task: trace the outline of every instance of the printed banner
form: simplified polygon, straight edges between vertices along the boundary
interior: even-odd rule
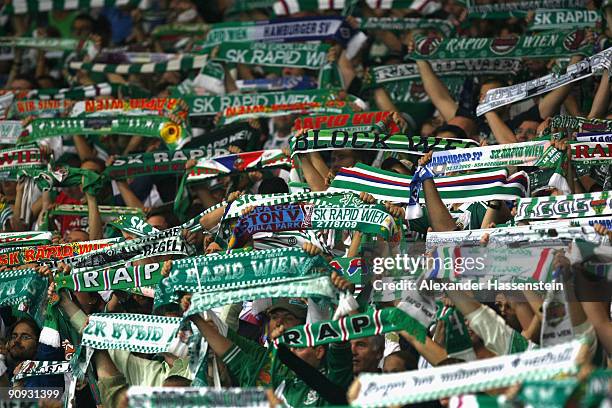
[[[98,349],[117,349],[150,354],[166,352],[171,342],[177,334],[182,318],[123,313],[119,314],[111,313],[94,313],[89,316],[88,323],[83,332],[81,345]]]
[[[549,141],[532,141],[528,142],[463,149],[457,149],[450,151],[436,151],[428,165],[437,175],[449,172],[462,171],[497,167],[516,166],[523,166],[547,168],[555,168],[563,153],[553,147]]]
[[[408,58],[425,60],[448,59],[516,58],[524,57],[531,58],[554,58],[577,54],[590,55],[594,47],[588,42],[585,30],[547,32],[537,35],[525,35],[518,37],[479,38],[464,38],[420,37],[415,40],[415,50],[407,55]]]
[[[468,147],[477,146],[476,142],[469,140],[458,139],[400,135],[401,134],[389,135],[367,132],[353,132],[329,130],[313,130],[297,137],[291,136],[290,145],[292,152],[292,156],[299,153],[308,153],[314,151],[341,149],[373,150],[394,151],[421,155],[432,150],[443,150],[460,149]]]
[[[358,378],[360,386],[357,398],[350,403],[354,406],[367,407],[375,407],[383,405],[403,405],[449,397],[453,395],[477,392],[505,387],[528,380],[543,380],[552,378],[560,374],[574,374],[578,371],[577,359],[582,343],[577,341],[547,348],[532,350],[521,353],[464,363],[407,372],[388,374],[361,374]]]
[[[454,176],[438,177],[433,180],[444,204],[486,201],[493,200],[514,200],[519,197],[526,197],[528,189],[528,180],[526,172],[519,172],[509,176],[507,169],[501,169]],[[377,200],[404,203],[410,202],[410,186],[412,177],[393,172],[381,170],[358,162],[354,168],[341,168],[332,181],[328,192],[366,192],[373,195]],[[424,192],[420,191],[419,198],[420,203],[425,203]]]
[[[327,60],[327,53],[330,47],[328,44],[305,43],[278,43],[256,42],[234,42],[225,42],[219,45],[217,53],[214,57],[213,60],[250,65],[275,66],[282,67],[293,67],[311,69],[319,69],[324,65]],[[202,53],[209,52],[209,48],[201,51]]]
[[[516,221],[523,220],[531,220],[556,218],[558,219],[587,217],[607,215],[612,215],[612,197],[609,197],[609,191],[600,192],[559,196],[540,197],[520,199],[517,202],[517,212],[515,218]]]

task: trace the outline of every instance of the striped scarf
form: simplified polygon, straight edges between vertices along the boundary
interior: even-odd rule
[[[176,56],[168,61],[158,62],[136,63],[126,63],[120,64],[74,61],[69,63],[70,70],[83,70],[89,72],[127,74],[142,74],[161,73],[179,71],[188,71],[202,68],[206,63],[208,59],[208,55],[196,55],[176,54]]]
[[[149,0],[62,0],[45,1],[39,0],[11,0],[3,10],[3,14],[32,14],[45,12],[55,10],[63,11],[64,10],[86,10],[86,9],[116,6],[118,7],[125,6],[137,6],[142,9],[149,7]]]
[[[63,288],[79,292],[96,292],[112,290],[124,290],[129,289],[155,286],[162,279],[161,270],[162,264],[156,263],[134,266],[122,266],[115,268],[108,268],[101,270],[74,273],[70,275],[58,275],[55,277],[56,287],[58,291]]]
[[[411,136],[397,134],[389,135],[375,133],[323,130],[313,130],[296,137],[291,137],[290,144],[292,155],[317,151],[340,149],[394,151],[421,155],[432,150],[445,150],[477,146],[476,142],[449,138],[444,139],[431,137]]]
[[[445,204],[473,202],[495,200],[514,200],[519,197],[524,197],[528,195],[528,180],[526,172],[518,172],[509,177],[507,169],[499,169],[454,176],[440,177],[435,178],[434,181],[441,198]],[[382,170],[359,163],[354,167],[340,169],[333,180],[328,191],[333,192],[366,192],[373,195],[377,200],[404,203],[408,203],[410,198],[409,188],[411,183],[412,177],[393,172]],[[422,191],[419,195],[419,202],[424,203],[426,199]]]

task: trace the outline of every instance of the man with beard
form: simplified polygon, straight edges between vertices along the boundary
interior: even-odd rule
[[[26,360],[31,360],[35,359],[40,331],[37,325],[32,319],[26,318],[22,318],[14,324],[9,334],[9,340],[7,346],[7,377],[12,376],[13,371],[18,364]]]

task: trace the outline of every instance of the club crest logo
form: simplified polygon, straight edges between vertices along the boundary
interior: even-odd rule
[[[508,54],[513,51],[516,47],[518,43],[519,39],[518,37],[503,37],[501,38],[495,38],[492,42],[490,47],[491,51],[498,55],[504,55]]]
[[[422,83],[420,82],[412,82],[410,85],[409,93],[410,95],[412,100],[417,101],[425,101],[428,97],[424,87]]]
[[[439,47],[442,41],[440,37],[429,36],[424,38],[417,40],[415,46],[415,51],[420,54],[424,56],[430,55],[434,54]]]
[[[574,51],[579,49],[587,44],[586,34],[585,30],[576,30],[576,31],[569,33],[565,38],[563,42],[563,46],[569,51]]]
[[[594,210],[597,215],[601,215],[603,212],[606,206],[607,202],[607,200],[599,199],[601,200],[593,200],[589,203]]]

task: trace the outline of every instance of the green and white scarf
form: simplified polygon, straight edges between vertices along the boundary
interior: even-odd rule
[[[538,406],[552,408],[562,408],[566,406],[570,398],[579,385],[578,378],[566,378],[564,379],[545,380],[533,381],[527,381],[522,384],[520,390],[513,400],[513,403],[518,403],[525,406],[537,407]]]
[[[181,100],[177,98],[130,98],[128,99],[116,98],[110,99],[87,100],[76,102],[72,108],[69,116],[86,116],[91,117],[121,115],[161,115],[168,116],[173,113],[178,120],[187,116],[187,105]]]
[[[64,0],[44,1],[22,0],[12,0],[5,8],[3,12],[6,14],[32,14],[45,12],[55,10],[63,11],[64,10],[79,10],[115,6],[119,7],[124,6],[137,6],[143,9],[149,7],[149,0],[80,0],[76,1]]]
[[[79,272],[68,275],[56,275],[55,280],[58,292],[61,288],[65,288],[79,292],[96,292],[112,290],[124,290],[129,289],[155,286],[163,277],[161,274],[162,264],[158,263],[151,263],[149,264],[134,266],[122,266],[115,268],[109,268],[101,270]]]
[[[571,148],[571,158],[572,162],[589,165],[608,165],[612,164],[612,153],[610,150],[610,144],[597,142],[571,142],[570,146]]]
[[[164,24],[156,26],[151,32],[151,36],[155,37],[176,36],[201,36],[205,34],[213,27],[209,24],[203,23],[171,23],[169,24]]]
[[[513,75],[518,73],[521,67],[521,63],[520,59],[515,59],[506,58],[502,59],[468,59],[446,60],[437,60],[431,61],[431,67],[438,77],[458,76],[463,77],[478,75]],[[389,82],[394,82],[402,80],[420,80],[420,72],[415,62],[414,63],[400,64],[376,66],[368,69],[368,80],[374,87]]]
[[[558,196],[542,197],[519,199],[517,202],[517,212],[515,218],[516,221],[525,220],[550,219],[588,217],[606,215],[612,215],[612,197],[610,197],[608,191],[601,192]]]
[[[565,73],[561,74],[552,73],[542,77],[511,86],[488,90],[484,100],[477,106],[477,115],[481,115],[494,109],[548,92],[570,83],[584,79],[593,75],[597,72],[610,68],[612,64],[612,47],[611,47],[575,64],[568,66]]]
[[[436,174],[451,172],[510,166],[535,166],[543,168],[555,168],[563,153],[552,146],[550,141],[542,140],[519,143],[442,151],[435,151],[428,167],[431,167]]]
[[[0,37],[0,46],[9,46],[17,48],[31,48],[47,50],[73,51],[88,46],[93,43],[70,38],[56,38],[34,37]]]
[[[43,319],[42,313],[46,304],[46,293],[48,286],[48,280],[44,278],[34,269],[19,269],[21,270],[5,271],[0,273],[0,306],[14,306],[21,312],[27,313],[37,321],[42,327]]]
[[[51,170],[37,169],[38,168],[28,169],[22,169],[17,173],[18,179],[24,178],[31,179],[41,191],[48,191],[54,187],[59,187],[82,186],[83,192],[95,195],[99,194],[107,181],[105,177],[91,170],[71,167],[58,167]]]
[[[553,117],[550,123],[550,128],[564,128],[575,129],[584,132],[608,132],[612,131],[612,120],[600,119],[594,118],[590,119],[581,117],[575,117],[564,115],[558,115]]]
[[[12,106],[11,115],[15,118],[25,118],[29,116],[42,117],[55,117],[64,115],[68,112],[70,105],[69,101],[65,99],[61,100],[28,99],[26,100],[17,100]],[[19,127],[21,128],[21,121],[14,121],[15,123],[19,123]],[[17,136],[22,132],[20,131]]]
[[[351,114],[330,115],[308,116],[297,118],[294,123],[293,129],[297,131],[303,128],[310,129],[332,129],[354,132],[367,132],[372,130],[379,122],[386,121],[391,113],[390,111],[377,111],[375,112],[359,112]],[[395,133],[400,130],[393,121],[389,126],[389,133]]]
[[[183,174],[185,171],[185,164],[188,160],[214,156],[219,150],[221,154],[227,151],[223,149],[214,149],[210,148],[200,149],[192,149],[176,150],[172,152],[153,152],[133,154],[126,156],[120,156],[116,158],[111,165],[106,167],[104,174],[110,178],[116,180],[125,180],[131,178],[148,175],[175,174]]]
[[[523,172],[516,173],[509,177],[507,169],[492,169],[475,173],[434,178],[434,182],[441,198],[445,204],[496,200],[513,200],[527,195],[527,174]],[[409,189],[412,177],[357,163],[355,167],[349,168],[341,168],[332,181],[328,192],[366,192],[374,196],[377,200],[404,203],[410,202],[410,193]],[[418,196],[421,203],[425,203],[425,196],[422,190]]]
[[[389,135],[367,132],[355,132],[324,130],[313,130],[297,137],[291,137],[290,144],[292,155],[317,151],[340,149],[394,151],[421,155],[432,150],[445,150],[477,146],[476,142],[460,139],[426,137],[401,135],[402,134]]]
[[[252,300],[281,297],[309,297],[316,298],[335,299],[339,294],[331,282],[330,277],[319,274],[305,277],[301,279],[279,279],[272,284],[263,285],[231,290],[231,291],[224,290],[201,292],[194,293],[191,300],[191,306],[184,315],[186,317],[206,311],[216,307],[248,300]],[[158,293],[156,287],[156,299]]]
[[[45,164],[39,147],[35,145],[26,145],[24,146],[14,147],[0,150],[0,174],[11,174],[15,175],[19,170],[33,168],[37,168],[41,167]]]
[[[269,106],[295,104],[300,103],[309,104],[318,103],[322,106],[327,103],[338,99],[338,91],[334,90],[302,90],[300,91],[272,92],[214,96],[212,95],[195,96],[197,95],[186,95],[182,97],[189,106],[189,116],[212,116],[231,107],[244,106],[260,106],[264,107]],[[348,96],[350,101],[354,101],[356,98]]]
[[[0,233],[0,248],[7,247],[14,247],[50,244],[52,237],[52,233],[47,231],[28,231],[24,232],[16,232]]]
[[[187,244],[181,235],[181,231],[180,227],[175,227],[170,229],[161,231],[139,238],[122,242],[107,248],[105,248],[86,254],[63,259],[63,262],[75,268],[100,268],[104,266],[113,266],[131,260],[133,261],[151,257],[171,254],[174,255],[190,255],[194,250],[191,245]]]
[[[5,120],[0,122],[0,144],[16,144],[18,138],[21,134],[23,130],[22,126],[21,121],[17,120]]]
[[[175,58],[162,62],[134,63],[116,64],[98,63],[92,62],[74,61],[69,63],[69,68],[73,70],[83,70],[89,72],[127,74],[143,74],[160,73],[182,71],[188,71],[201,68],[206,65],[208,59],[208,55],[197,55],[177,54]]]
[[[573,31],[544,33],[538,35],[524,35],[520,37],[482,38],[458,38],[420,37],[415,39],[415,50],[406,56],[412,59],[423,60],[450,59],[514,58],[526,57],[531,58],[553,58],[576,54],[588,55],[592,53],[593,45],[589,44],[584,30],[577,30]]]
[[[88,323],[83,332],[81,345],[97,349],[116,349],[149,354],[166,352],[179,329],[181,318],[136,314],[93,313],[89,317]]]
[[[468,18],[491,19],[505,19],[515,15],[517,11],[521,17],[523,12],[538,9],[556,9],[560,8],[581,9],[587,4],[587,0],[521,0],[514,2],[507,2],[483,4],[476,4],[477,0],[462,0],[462,2],[468,10]]]
[[[111,225],[122,231],[124,231],[137,236],[140,237],[152,234],[160,231],[146,222],[146,220],[138,215],[122,215],[108,224]]]
[[[578,370],[577,359],[582,343],[576,341],[547,348],[533,350],[518,354],[497,357],[465,363],[409,372],[386,374],[361,374],[358,378],[360,385],[358,396],[351,404],[355,406],[368,407],[409,404],[449,397],[453,395],[478,392],[505,387],[527,380],[543,380],[552,378],[560,374],[575,374]]]
[[[290,347],[302,348],[349,341],[365,337],[399,331],[406,331],[423,344],[427,335],[426,329],[421,323],[400,309],[392,307],[378,310],[371,309],[364,313],[352,315],[336,320],[326,320],[295,327],[285,330],[281,336],[274,341],[275,345],[284,344]]]
[[[572,9],[539,9],[535,11],[533,19],[528,26],[528,31],[551,30],[565,30],[579,28],[590,28],[594,27],[602,22],[602,16],[600,10]]]
[[[54,375],[67,373],[71,372],[70,361],[42,361],[26,360],[21,363],[19,371],[13,376],[12,381],[18,381],[28,377],[41,376]]]
[[[127,393],[130,408],[169,408],[178,406],[185,407],[235,407],[268,408],[269,404],[264,388],[234,388],[190,387],[164,387],[130,386]]]
[[[454,33],[455,28],[451,22],[447,20],[439,19],[410,18],[388,17],[368,17],[366,18],[359,19],[360,27],[363,30],[382,30],[402,32],[415,29],[423,29],[436,30],[448,37]]]
[[[251,65],[255,65],[285,67],[292,67],[312,69],[318,69],[322,67],[327,60],[327,53],[330,47],[328,44],[306,43],[278,43],[256,42],[237,42],[233,41],[220,44],[214,60]],[[200,52],[210,52],[209,48]]]
[[[122,134],[132,136],[154,137],[163,140],[169,147],[174,148],[190,135],[190,130],[164,117],[155,115],[145,116],[125,116],[90,118],[52,118],[34,119],[24,130],[17,143],[22,144],[38,141],[45,138],[62,136]]]
[[[119,206],[98,206],[101,216],[105,219],[113,219],[123,215],[128,215],[132,214],[137,215],[144,216],[143,212],[140,208]],[[84,217],[88,215],[88,207],[84,205],[61,204],[49,211],[49,216],[60,216],[64,215]]]
[[[38,89],[26,91],[24,98],[31,99],[62,99],[81,100],[98,96],[112,95],[116,97],[149,97],[150,93],[144,89],[134,85],[119,84],[102,82],[98,84],[57,89],[59,88]]]

